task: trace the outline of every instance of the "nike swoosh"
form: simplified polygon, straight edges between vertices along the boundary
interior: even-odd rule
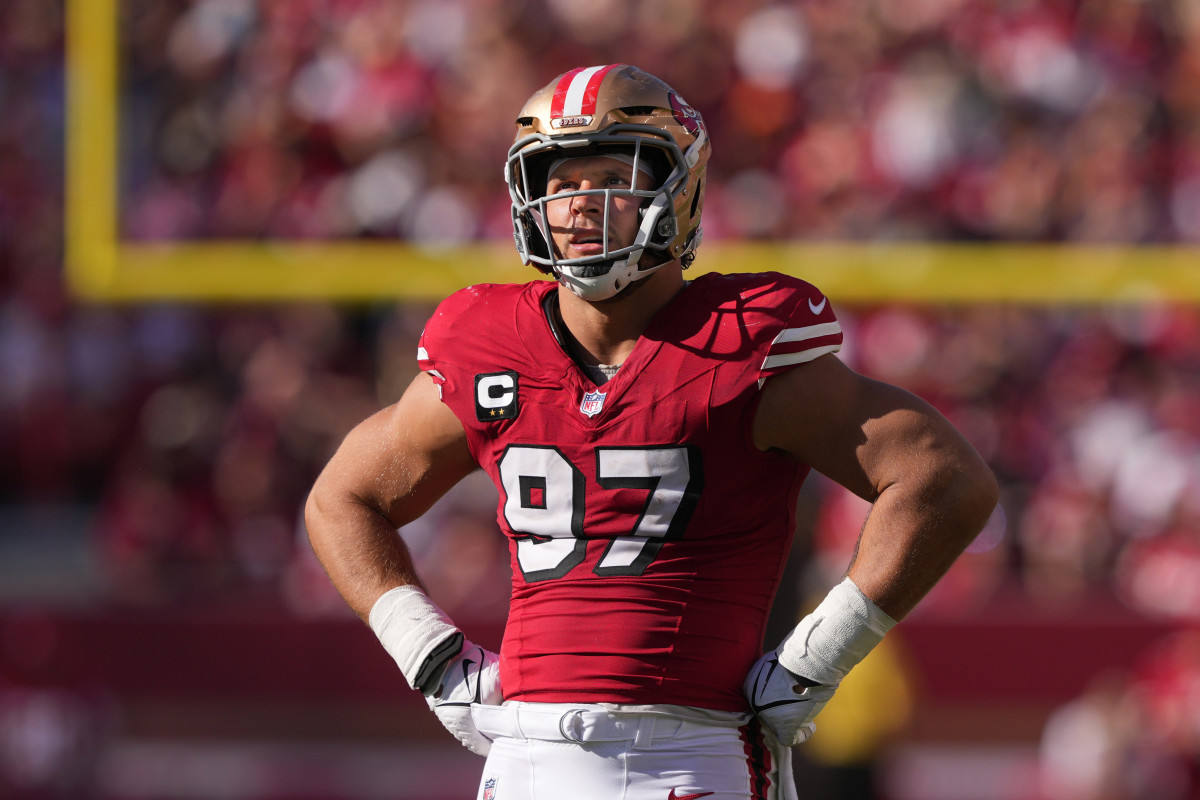
[[[793,700],[786,699],[764,704],[755,704],[751,706],[755,714],[759,714],[763,711],[769,710],[783,706],[792,705],[811,702],[811,698],[801,698]]]
[[[675,789],[672,789],[668,797],[668,800],[692,800],[714,794],[714,792],[703,792],[681,795],[677,795]]]
[[[476,663],[470,659],[464,659],[462,666],[463,670],[464,682],[470,691],[471,666]],[[473,694],[477,703],[480,699],[481,689],[477,676],[476,686]]]
[[[811,298],[807,301],[811,312],[815,315],[820,315],[826,306],[827,298],[823,296],[819,304],[814,304]]]

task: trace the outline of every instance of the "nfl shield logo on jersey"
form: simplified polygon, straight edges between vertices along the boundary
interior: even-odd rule
[[[482,796],[482,800],[494,800],[496,793],[496,788],[497,780],[494,778],[489,778],[484,784]]]
[[[606,396],[606,392],[585,392],[579,410],[589,418],[594,416],[602,411],[604,402]]]

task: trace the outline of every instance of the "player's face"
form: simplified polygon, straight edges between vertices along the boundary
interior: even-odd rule
[[[604,253],[605,199],[604,194],[589,194],[548,201],[546,205],[546,216],[558,257],[566,259],[598,255]],[[566,192],[611,189],[633,189],[633,166],[616,159],[598,156],[569,159],[556,169],[547,183],[547,198]],[[639,198],[614,194],[610,199],[607,221],[609,251],[633,244],[639,224]],[[650,178],[639,171],[638,178],[647,184]]]

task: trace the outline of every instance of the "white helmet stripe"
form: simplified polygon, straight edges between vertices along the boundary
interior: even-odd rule
[[[573,77],[567,90],[563,105],[562,116],[578,116],[585,113],[590,114],[594,113],[594,100],[591,109],[585,112],[583,106],[589,83],[596,74],[609,69],[607,65],[584,68]]]

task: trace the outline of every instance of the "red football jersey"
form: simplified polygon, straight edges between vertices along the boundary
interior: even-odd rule
[[[733,711],[745,710],[742,681],[761,650],[766,620],[793,536],[796,495],[809,468],[785,455],[757,450],[750,429],[763,379],[840,347],[842,332],[825,297],[808,283],[780,274],[701,275],[658,312],[615,377],[597,388],[557,341],[545,309],[556,284],[476,285],[452,295],[441,304],[422,333],[418,361],[440,386],[443,400],[462,421],[474,458],[499,488],[498,521],[509,541],[513,573],[511,605],[501,652],[501,682],[506,699],[547,702],[666,703]]]

